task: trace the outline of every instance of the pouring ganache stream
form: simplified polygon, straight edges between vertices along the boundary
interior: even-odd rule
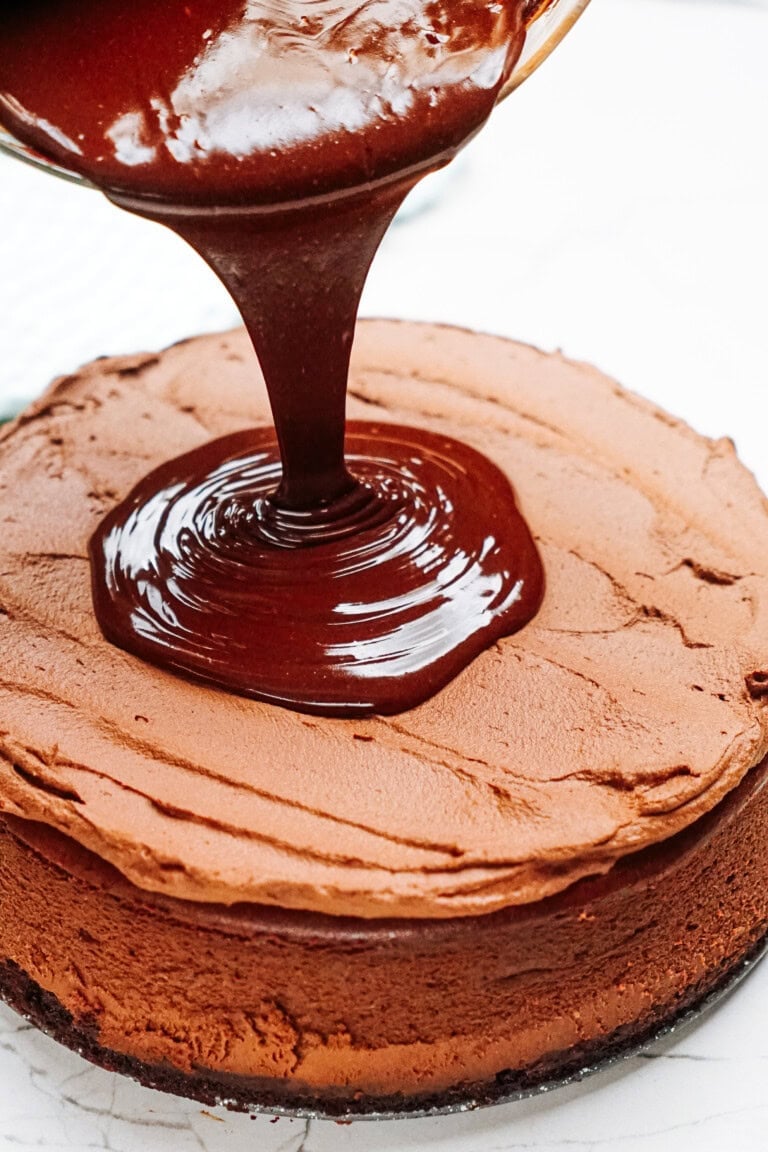
[[[154,471],[108,515],[91,540],[94,606],[106,638],[149,661],[243,694],[309,712],[343,715],[401,712],[432,696],[488,645],[522,627],[537,612],[544,589],[541,562],[506,475],[473,448],[432,432],[383,423],[345,422],[347,378],[358,303],[372,259],[397,208],[420,177],[449,161],[487,119],[524,46],[527,23],[541,5],[528,0],[293,0],[253,2],[150,0],[38,0],[0,18],[0,119],[19,139],[98,186],[119,206],[169,226],[196,248],[229,289],[242,313],[263,370],[275,423],[216,440]]]

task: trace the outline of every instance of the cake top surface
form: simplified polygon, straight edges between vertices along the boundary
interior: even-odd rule
[[[398,716],[357,721],[310,717],[200,686],[143,663],[105,642],[92,614],[87,542],[100,519],[149,469],[211,437],[269,421],[269,405],[244,332],[192,340],[158,355],[99,361],[57,384],[0,437],[0,810],[52,825],[108,860],[139,887],[197,901],[231,904],[245,901],[363,917],[447,917],[481,913],[542,898],[672,835],[715,806],[768,751],[768,517],[765,499],[726,439],[713,443],[590,368],[501,339],[425,325],[365,321],[358,328],[350,387],[349,416],[414,424],[466,440],[508,473],[543,554],[548,586],[544,606],[532,624],[487,651],[431,701]]]

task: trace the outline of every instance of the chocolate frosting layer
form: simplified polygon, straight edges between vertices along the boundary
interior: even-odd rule
[[[346,915],[444,917],[479,913],[541,899],[641,848],[661,842],[712,808],[768,751],[768,518],[765,500],[728,441],[710,442],[589,367],[493,337],[422,325],[370,322],[359,326],[350,384],[350,416],[416,425],[461,438],[490,457],[510,478],[542,551],[549,585],[544,606],[532,625],[486,652],[428,703],[400,716],[353,721],[303,716],[186,682],[115,649],[101,637],[91,607],[87,541],[101,518],[151,467],[212,437],[269,421],[267,399],[244,332],[192,340],[160,355],[101,361],[58,383],[0,437],[0,810],[52,825],[102,856],[140,887],[188,899],[229,904],[247,901]]]

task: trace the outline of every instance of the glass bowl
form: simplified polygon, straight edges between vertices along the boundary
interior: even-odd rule
[[[505,97],[533,73],[559,43],[587,6],[590,0],[531,0],[531,7],[537,11],[531,22],[523,52],[512,75],[500,94],[500,99]],[[68,181],[87,186],[88,182],[83,178],[62,168],[19,141],[0,123],[0,151]]]

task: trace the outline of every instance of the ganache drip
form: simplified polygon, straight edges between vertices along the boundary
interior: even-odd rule
[[[122,207],[166,224],[193,245],[228,287],[241,311],[264,372],[276,425],[210,443],[152,473],[107,518],[91,539],[94,606],[106,637],[147,660],[246,695],[306,711],[344,715],[407,710],[434,693],[488,645],[525,624],[539,608],[544,587],[540,560],[507,478],[478,451],[432,432],[368,423],[345,429],[346,386],[357,308],[371,261],[397,208],[418,179],[449,161],[486,120],[524,45],[526,24],[540,6],[527,0],[195,0],[181,6],[174,0],[43,0],[0,15],[0,118],[21,140],[97,185]]]

